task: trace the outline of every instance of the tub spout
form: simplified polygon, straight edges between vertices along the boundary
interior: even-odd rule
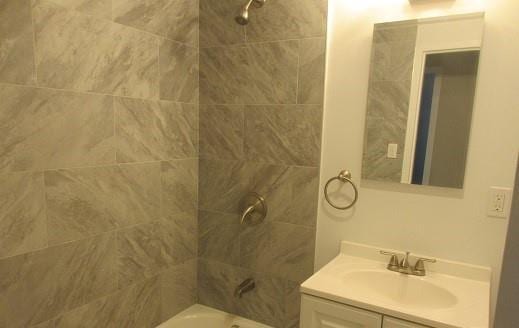
[[[236,287],[234,294],[235,297],[241,298],[243,294],[248,292],[254,289],[255,287],[255,282],[253,278],[249,278],[245,280],[242,283]]]

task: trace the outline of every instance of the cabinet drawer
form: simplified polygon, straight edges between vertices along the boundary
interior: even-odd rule
[[[431,328],[429,327],[410,322],[394,318],[386,317],[384,317],[383,322],[383,328]]]
[[[301,306],[301,328],[381,328],[382,324],[382,315],[368,311],[330,301],[307,295],[302,295]]]

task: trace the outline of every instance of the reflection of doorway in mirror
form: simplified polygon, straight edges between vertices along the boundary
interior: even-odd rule
[[[462,126],[467,126],[465,148],[459,148],[455,156],[449,159],[445,157],[440,161],[441,156],[436,159],[436,154],[440,148],[437,143],[445,139],[443,135],[443,129],[438,137],[439,131],[438,125],[441,115],[435,119],[434,115],[442,112],[434,110],[434,105],[431,109],[432,116],[429,123],[436,124],[436,129],[429,126],[427,137],[428,148],[423,145],[425,135],[422,135],[422,156],[418,162],[417,173],[414,169],[416,157],[416,149],[419,132],[424,130],[418,128],[420,117],[420,111],[425,73],[436,72],[434,88],[428,91],[440,90],[433,94],[438,100],[438,109],[443,108],[440,104],[441,96],[445,93],[452,96],[451,89],[455,79],[449,79],[445,85],[445,72],[441,71],[443,65],[433,62],[442,56],[448,56],[456,65],[467,58],[459,54],[470,53],[476,53],[479,61],[479,51],[481,47],[483,26],[483,14],[470,14],[440,19],[432,19],[425,21],[419,21],[417,35],[409,103],[409,109],[401,170],[401,183],[410,184],[418,184],[454,188],[463,188],[471,116],[466,116],[467,120]],[[468,92],[471,105],[475,92],[476,73],[468,85],[473,86],[471,90],[466,89],[462,92]],[[442,172],[446,173],[442,179],[434,172]],[[432,62],[426,65],[427,58],[433,58]],[[438,170],[440,162],[445,165]],[[448,180],[449,173],[455,173],[450,175],[452,180]]]
[[[468,147],[476,78],[479,58],[479,50],[470,50],[468,51],[458,51],[434,53],[427,54],[424,67],[421,95],[416,132],[413,161],[411,165],[412,179],[411,183],[415,184],[462,188],[466,161],[466,154]]]
[[[412,167],[412,184],[419,184],[462,188],[465,170],[466,154],[468,147],[476,78],[479,58],[479,50],[448,52],[427,55],[424,71],[415,145],[415,152]]]

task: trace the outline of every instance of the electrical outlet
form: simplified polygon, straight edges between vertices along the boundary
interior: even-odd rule
[[[512,190],[509,188],[495,187],[491,187],[489,193],[487,211],[487,215],[491,217],[502,218],[507,218],[509,214],[511,201],[511,194]]]

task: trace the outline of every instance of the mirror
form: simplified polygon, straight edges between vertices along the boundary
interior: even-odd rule
[[[368,92],[362,175],[362,179],[411,184],[455,188],[463,188],[471,125],[483,29],[483,13],[457,16],[376,24],[374,28]]]

